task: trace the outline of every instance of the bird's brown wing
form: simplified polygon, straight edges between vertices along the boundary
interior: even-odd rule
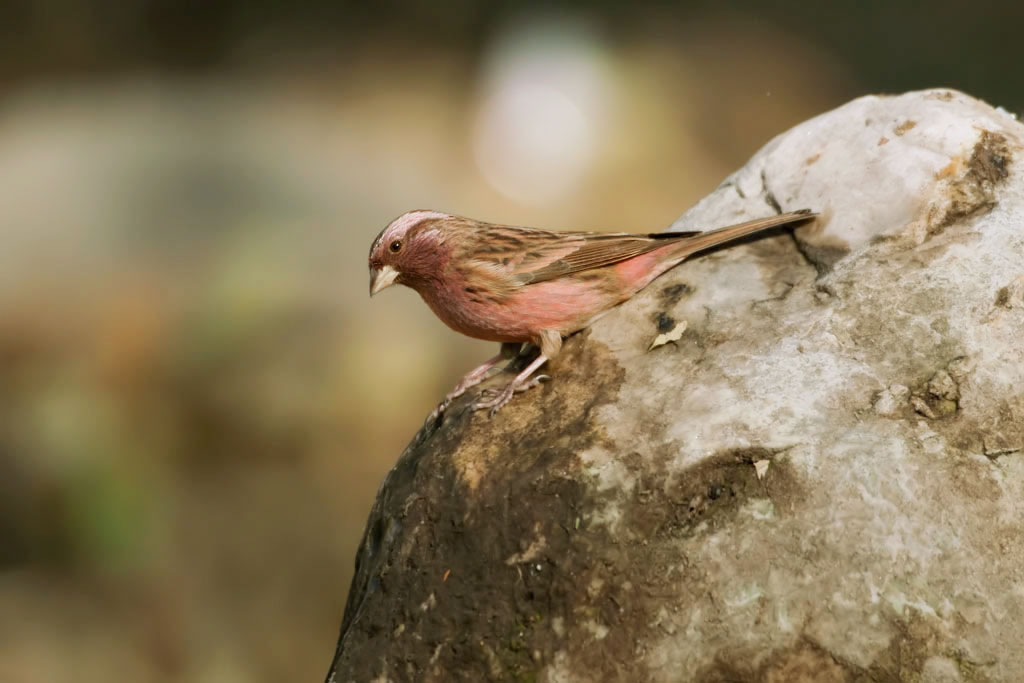
[[[551,248],[534,250],[521,263],[518,271],[522,284],[533,284],[569,275],[581,271],[605,267],[638,256],[674,242],[687,242],[688,248],[680,257],[774,227],[807,220],[817,215],[810,210],[805,209],[753,220],[708,231],[655,233],[646,235],[623,233],[610,234],[594,233],[545,233],[556,237],[573,238],[571,249],[565,242],[558,248],[556,239]]]
[[[476,240],[465,262],[480,276],[493,280],[496,288],[507,290],[559,278],[578,272],[607,266],[653,250],[669,242],[687,238],[697,233],[667,233],[651,235],[622,233],[572,232],[553,232],[536,229],[494,225],[486,225],[483,235],[475,233],[483,239]]]
[[[472,248],[460,261],[478,277],[487,280],[493,291],[507,294],[522,286],[551,280],[578,272],[607,266],[650,251],[667,243],[689,237],[696,233],[669,233],[650,235],[622,233],[572,232],[551,232],[542,230],[489,224],[474,235],[479,238],[471,242]]]
[[[691,237],[695,232],[647,235],[623,233],[610,234],[602,233],[560,233],[565,237],[572,237],[572,249],[567,249],[570,243],[552,244],[550,248],[533,249],[521,263],[517,274],[523,284],[533,284],[558,278],[582,271],[605,267],[651,251],[671,242]]]
[[[473,237],[462,242],[467,246],[457,259],[467,271],[489,282],[490,289],[502,297],[523,286],[549,281],[583,271],[609,266],[654,250],[673,242],[686,241],[692,245],[691,253],[765,229],[808,219],[816,215],[807,209],[745,222],[710,231],[672,232],[648,234],[580,232],[553,232],[535,229],[489,224],[474,224],[465,228]]]

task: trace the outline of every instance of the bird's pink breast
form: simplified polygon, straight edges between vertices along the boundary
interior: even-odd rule
[[[535,339],[541,330],[552,329],[567,334],[580,328],[593,316],[618,302],[581,282],[570,280],[555,280],[523,287],[499,304],[484,296],[472,295],[463,291],[420,291],[423,299],[439,318],[454,330],[478,339],[503,342],[526,342]]]
[[[420,293],[428,305],[443,322],[456,331],[478,339],[503,342],[523,342],[535,340],[540,330],[557,330],[565,336],[584,327],[599,314],[631,297],[664,270],[656,251],[603,269],[587,272],[587,277],[569,276],[520,287],[499,303],[479,291],[467,292],[465,283],[453,282],[444,287],[422,289]]]

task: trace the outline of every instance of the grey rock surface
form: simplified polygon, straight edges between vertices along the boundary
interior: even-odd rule
[[[856,100],[782,134],[672,227],[706,229],[775,211],[810,207],[823,213],[817,223],[693,258],[568,342],[549,370],[554,380],[517,398],[492,420],[458,402],[443,422],[423,428],[384,482],[368,523],[329,681],[1024,681],[1024,388],[1024,127],[1011,116],[959,93],[942,90]],[[686,321],[680,340],[650,350],[654,337]]]

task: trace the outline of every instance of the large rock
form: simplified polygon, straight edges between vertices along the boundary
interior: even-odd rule
[[[811,207],[823,213],[818,223],[698,257],[677,268],[568,343],[550,369],[553,381],[518,397],[492,420],[457,403],[442,424],[425,426],[384,482],[368,523],[329,680],[721,681],[1024,681],[1024,127],[1009,115],[954,91],[927,91],[895,97],[864,97],[780,135],[673,227],[707,228],[775,211]],[[683,321],[688,326],[680,341],[648,350],[653,337]]]

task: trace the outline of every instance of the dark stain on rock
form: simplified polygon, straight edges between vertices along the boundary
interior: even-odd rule
[[[996,307],[1011,308],[1010,302],[1011,296],[1010,288],[1008,286],[1004,286],[997,291],[994,303]]]
[[[692,286],[686,283],[677,283],[664,287],[660,292],[661,306],[667,308],[672,306],[684,297],[691,295],[695,290]]]
[[[744,464],[751,465],[756,462],[763,460],[771,460],[780,454],[790,450],[791,447],[783,448],[776,448],[758,447],[747,447],[730,449],[716,453],[715,457],[725,458],[739,464]]]
[[[762,194],[766,203],[775,213],[780,214],[784,212],[777,198],[768,186],[768,182],[766,170],[762,169],[760,176],[762,185]]]
[[[1012,157],[1006,137],[999,133],[983,130],[966,165],[966,169],[962,176],[950,184],[948,192],[950,201],[948,207],[934,210],[934,215],[928,215],[928,236],[938,235],[951,225],[965,218],[983,214],[992,210],[997,204],[996,189],[1008,176]]]
[[[674,328],[676,323],[675,319],[671,316],[664,312],[659,312],[655,317],[656,326],[658,333],[664,333],[668,332]]]
[[[836,245],[815,245],[799,239],[795,239],[797,249],[807,262],[814,267],[819,277],[823,276],[830,272],[834,264],[850,253],[849,248]]]
[[[332,671],[336,681],[369,680],[384,673],[394,680],[530,680],[562,650],[587,670],[616,681],[619,669],[633,660],[634,641],[648,631],[654,606],[632,598],[622,586],[634,563],[604,526],[587,524],[603,503],[580,469],[578,454],[603,439],[591,416],[600,405],[615,401],[625,373],[606,349],[583,333],[569,338],[550,372],[557,379],[518,397],[493,419],[464,410],[473,397],[455,403],[439,426],[426,426],[407,448],[381,488],[360,547]],[[595,648],[589,623],[603,624],[609,631]],[[592,584],[602,586],[594,592],[580,589]]]
[[[744,503],[753,498],[784,497],[788,500],[800,500],[802,487],[795,473],[784,460],[775,458],[788,449],[752,447],[718,452],[683,472],[672,475],[655,467],[653,474],[650,461],[643,466],[651,482],[636,488],[644,493],[640,504],[624,509],[624,523],[640,538],[666,540],[691,537],[697,533],[711,533],[731,526]],[[772,463],[764,481],[757,478],[754,462],[768,460]],[[642,552],[658,553],[654,546],[647,546]],[[665,462],[675,454],[667,451]],[[665,547],[674,548],[669,542]]]

